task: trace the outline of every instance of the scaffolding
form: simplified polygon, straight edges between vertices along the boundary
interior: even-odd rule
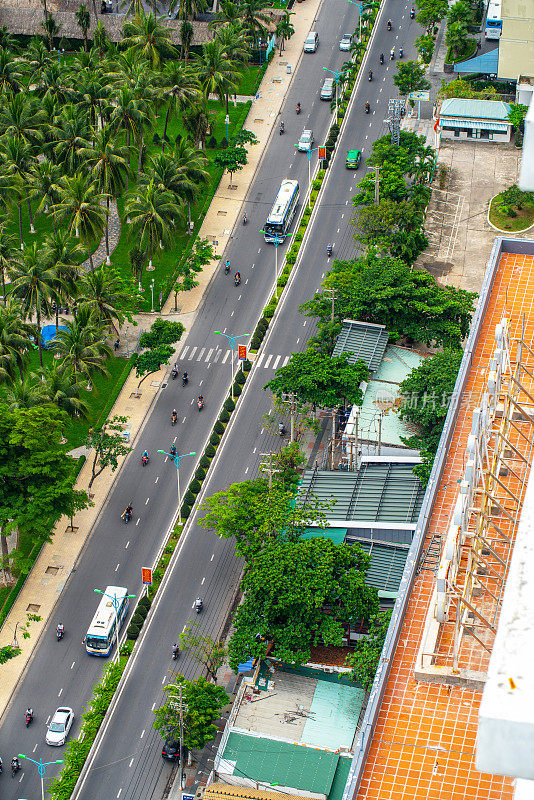
[[[511,343],[509,319],[503,319],[495,330],[495,347],[489,365],[485,390],[472,414],[472,424],[465,451],[463,476],[459,482],[458,494],[444,536],[444,544],[436,577],[435,603],[429,608],[434,620],[427,620],[417,677],[429,681],[434,668],[439,668],[439,680],[443,682],[446,671],[455,676],[468,667],[472,678],[474,666],[481,674],[486,672],[497,627],[507,575],[534,450],[534,350],[524,339],[525,321],[518,341]]]

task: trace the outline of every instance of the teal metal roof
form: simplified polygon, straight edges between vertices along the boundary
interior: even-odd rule
[[[342,800],[343,794],[350,769],[352,761],[352,759],[348,757],[340,757],[338,763],[330,792],[326,800]]]
[[[344,320],[342,328],[335,345],[333,355],[336,356],[346,352],[352,354],[348,362],[352,364],[361,359],[365,362],[371,372],[377,372],[386,348],[389,336],[383,325],[348,320]]]
[[[371,555],[371,561],[366,577],[366,583],[379,591],[396,593],[399,588],[409,548],[391,544],[379,544],[368,541],[357,541],[361,548]]]
[[[262,737],[245,735],[231,731],[222,757],[225,761],[236,762],[232,774],[271,784],[276,784],[306,791],[328,795],[331,790],[339,760],[339,755],[332,752]]]
[[[495,49],[459,63],[454,63],[454,72],[459,73],[470,73],[497,74],[498,70],[499,53],[499,49],[497,46]]]
[[[297,502],[304,502],[309,492],[322,500],[335,499],[334,507],[327,511],[327,519],[370,523],[375,522],[390,523],[392,528],[397,524],[407,524],[415,526],[425,491],[419,479],[413,473],[413,463],[379,462],[363,462],[358,471],[350,472],[319,470],[307,470],[304,474],[297,498]]]
[[[475,118],[479,119],[508,121],[508,116],[511,108],[510,104],[502,101],[495,101],[475,99],[468,99],[450,98],[443,101],[440,111],[440,118],[444,116],[451,117]]]

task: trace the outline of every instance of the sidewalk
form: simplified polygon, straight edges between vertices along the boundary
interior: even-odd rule
[[[117,471],[112,475],[107,469],[94,483],[92,487],[94,507],[74,516],[74,530],[70,530],[70,520],[62,517],[57,524],[52,542],[45,544],[13,607],[0,631],[0,647],[12,644],[16,622],[25,620],[28,611],[42,617],[42,621],[30,623],[30,639],[18,641],[22,654],[3,665],[0,689],[0,716],[4,713],[15,689],[45,628],[68,578],[75,567],[95,523],[112,490]],[[285,44],[285,50],[281,57],[276,54],[267,69],[244,126],[258,137],[259,143],[249,148],[249,164],[233,178],[238,188],[229,190],[229,175],[223,176],[199,233],[199,238],[209,238],[220,259],[229,239],[243,202],[277,120],[282,103],[302,53],[302,45],[318,11],[320,0],[309,0],[304,4],[298,4],[291,19],[296,34]],[[132,371],[110,414],[129,417],[130,443],[134,443],[150,410],[158,389],[167,372],[167,367],[143,383],[139,398],[133,397],[138,381]],[[182,297],[179,312],[174,312],[174,295],[170,295],[161,313],[182,322],[187,329],[180,344],[181,348],[198,312],[202,298],[219,263],[215,261],[199,275],[199,286]],[[76,483],[77,488],[87,489],[91,473],[90,458],[83,467]],[[120,334],[135,341],[144,325],[125,326]],[[144,314],[141,321],[151,322],[159,315]],[[291,74],[287,74],[286,63],[292,66]]]

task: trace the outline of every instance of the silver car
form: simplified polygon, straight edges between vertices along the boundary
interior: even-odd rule
[[[308,152],[312,147],[314,141],[313,132],[310,130],[304,130],[300,138],[297,146],[299,151],[304,152]]]
[[[59,707],[55,712],[49,724],[45,739],[46,743],[53,746],[60,746],[64,744],[73,722],[74,716],[73,710],[68,707]]]
[[[351,46],[352,42],[352,36],[349,34],[344,34],[341,40],[340,39],[339,49],[342,51],[350,51]]]

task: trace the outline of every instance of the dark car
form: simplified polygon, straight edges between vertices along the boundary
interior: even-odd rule
[[[162,757],[168,760],[174,761],[178,760],[179,756],[179,741],[172,737],[168,737],[165,742],[162,749]]]

